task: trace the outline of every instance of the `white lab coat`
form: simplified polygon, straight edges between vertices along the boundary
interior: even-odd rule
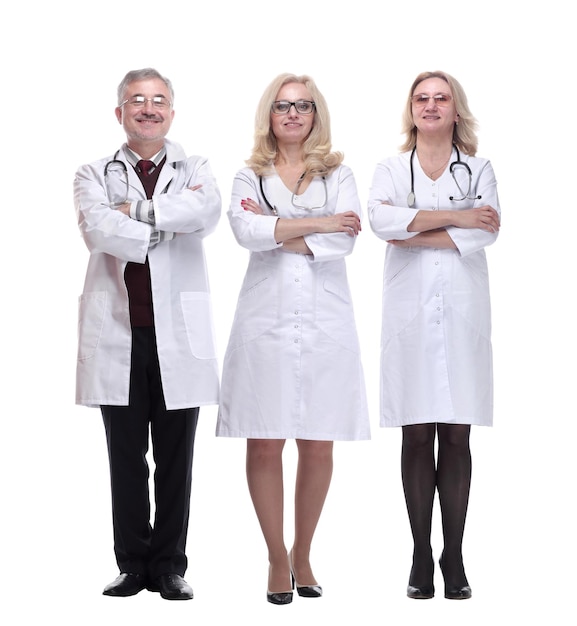
[[[259,189],[258,178],[250,168],[238,172],[233,184],[231,204],[228,215],[233,232],[239,244],[250,250],[250,259],[239,298],[223,366],[221,400],[216,435],[230,437],[327,440],[347,440],[370,439],[370,432],[364,378],[351,296],[347,279],[345,257],[352,252],[356,238],[343,233],[313,234],[304,236],[313,256],[284,252],[273,236],[277,218],[269,212]],[[270,203],[277,206],[279,217],[291,218],[328,215],[349,210],[361,213],[354,177],[349,167],[341,166],[326,178],[327,200],[325,208],[309,211],[296,208],[291,203],[292,194],[277,175],[267,176],[264,181],[265,192]],[[323,180],[317,177],[296,201],[307,206],[320,206],[326,201]],[[244,211],[240,203],[244,198],[253,198],[265,210],[265,216]]]
[[[491,425],[493,417],[493,393],[490,298],[485,248],[496,240],[497,235],[478,229],[462,229],[451,227],[446,229],[458,249],[402,248],[387,244],[383,283],[380,398],[380,426],[400,426],[409,424],[438,422],[485,425]],[[500,213],[495,176],[489,160],[461,155],[472,171],[471,196],[482,195],[478,200],[450,201],[449,196],[460,193],[448,168],[435,182],[424,174],[415,153],[414,168],[416,202],[414,208],[407,208],[407,198],[410,191],[409,152],[380,162],[374,174],[368,205],[369,218],[372,229],[382,240],[407,239],[415,236],[406,230],[418,210],[460,210],[489,204]],[[457,167],[455,173],[463,190],[468,189],[468,175],[463,167]]]
[[[148,254],[150,270],[156,334],[163,390],[167,409],[172,410],[218,403],[219,382],[209,286],[202,239],[215,229],[221,213],[220,195],[207,160],[199,156],[187,157],[180,146],[166,140],[167,160],[161,171],[154,196],[155,226],[132,219],[110,207],[111,203],[126,198],[125,178],[116,171],[104,177],[105,164],[114,158],[124,161],[124,151],[79,168],[74,179],[74,198],[80,230],[90,254],[84,287],[79,303],[78,349],[76,403],[87,406],[128,405],[131,355],[131,333],[128,298],[124,275],[126,262],[144,263]],[[146,200],[146,193],[132,166],[125,161],[129,183],[128,200]],[[154,229],[176,233],[175,237],[149,248],[151,234]],[[202,188],[192,191],[187,188],[201,183]]]

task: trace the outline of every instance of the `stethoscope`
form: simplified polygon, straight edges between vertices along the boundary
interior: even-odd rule
[[[104,167],[104,177],[106,181],[111,171],[119,173],[120,176],[124,176],[125,180],[125,192],[123,200],[112,202],[113,206],[120,206],[128,201],[130,186],[129,182],[128,171],[125,162],[117,158],[119,154],[119,150],[117,150],[113,157],[113,159],[107,162]],[[165,188],[161,193],[167,193],[170,181]]]
[[[305,178],[306,172],[299,177],[299,178],[292,194],[291,201],[292,206],[301,210],[309,210],[309,211],[322,209],[327,205],[328,199],[328,194],[326,180],[325,176],[322,176],[322,180],[324,185],[324,190],[325,198],[323,204],[319,206],[309,207],[297,204],[295,201],[296,196],[300,185]],[[278,216],[278,210],[276,206],[271,204],[266,196],[263,186],[263,177],[259,175],[259,183],[261,194],[267,206],[273,215]]]
[[[472,183],[472,172],[468,164],[462,161],[461,162],[460,153],[457,146],[453,144],[457,157],[449,166],[449,170],[458,189],[462,197],[449,196],[449,200],[454,201],[462,201],[466,199],[472,200],[481,199],[482,195],[470,196]],[[416,145],[411,152],[410,161],[411,189],[407,199],[408,207],[412,208],[415,204],[414,181],[414,174],[413,161],[416,150]],[[462,189],[455,175],[455,168],[459,166],[465,168],[468,176],[468,188],[466,194]]]
[[[119,172],[120,176],[124,176],[125,182],[125,193],[124,200],[112,202],[114,206],[119,206],[127,202],[129,194],[129,184],[127,167],[125,163],[117,158],[120,152],[117,150],[112,160],[107,162],[104,167],[104,177],[106,182],[111,171]]]

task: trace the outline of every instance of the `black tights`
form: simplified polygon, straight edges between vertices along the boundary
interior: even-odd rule
[[[471,457],[469,445],[470,426],[439,423],[404,426],[401,460],[402,479],[407,507],[414,543],[413,563],[408,584],[419,587],[432,584],[434,567],[431,544],[432,513],[435,490],[438,491],[441,511],[444,545],[441,562],[446,585],[460,587],[467,584],[462,557],[462,544],[469,494],[471,475]],[[438,460],[435,464],[435,438],[436,434],[438,438]]]

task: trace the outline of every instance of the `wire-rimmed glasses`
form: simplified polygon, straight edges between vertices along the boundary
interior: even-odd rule
[[[159,95],[151,98],[147,98],[141,95],[135,95],[123,101],[119,106],[121,107],[128,104],[134,108],[143,108],[147,102],[151,103],[153,108],[163,110],[168,108],[172,105],[171,101],[164,96]]]
[[[449,106],[452,101],[452,96],[448,94],[443,93],[440,93],[430,96],[427,94],[416,94],[411,97],[411,101],[414,106],[418,107],[422,107],[427,106],[431,99],[437,106],[441,107],[445,107]]]

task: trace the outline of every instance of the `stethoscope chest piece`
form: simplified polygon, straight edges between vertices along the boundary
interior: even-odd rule
[[[449,196],[449,201],[477,200],[481,199],[482,195],[475,195],[471,196],[472,177],[472,173],[468,164],[461,160],[460,153],[455,143],[453,147],[456,152],[456,160],[450,164],[449,169],[451,175],[462,197],[457,197],[453,195]],[[412,150],[409,161],[411,185],[411,189],[407,198],[407,204],[410,209],[415,205],[414,181],[414,174],[413,161],[416,150],[416,144]],[[459,183],[455,172],[455,168],[460,165],[466,172],[468,176],[468,187],[466,192],[464,192]]]

